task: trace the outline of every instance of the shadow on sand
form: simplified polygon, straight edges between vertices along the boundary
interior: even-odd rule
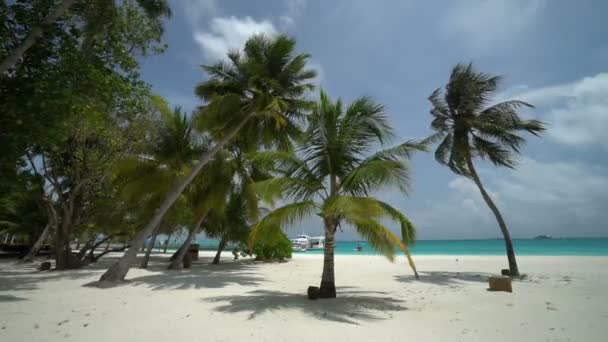
[[[418,281],[414,276],[407,276],[403,275],[395,276],[395,279],[400,282],[411,283],[419,282],[442,286],[448,286],[461,285],[465,282],[470,282],[487,283],[487,278],[492,275],[490,273],[476,272],[420,272]]]
[[[148,270],[160,272],[156,274],[131,278],[127,283],[132,285],[149,287],[153,290],[172,290],[189,289],[212,288],[221,288],[233,284],[237,284],[245,286],[251,286],[259,284],[266,280],[255,273],[256,265],[251,262],[229,262],[217,265],[196,263],[190,269],[178,270],[166,270],[167,263],[162,263],[162,269],[153,264]]]
[[[248,312],[250,320],[261,314],[274,311],[297,310],[317,319],[359,325],[361,320],[369,321],[387,319],[391,318],[394,312],[407,310],[407,307],[403,306],[404,301],[390,297],[384,292],[378,292],[354,290],[345,290],[345,288],[338,288],[338,298],[330,299],[308,300],[305,294],[300,294],[277,291],[261,290],[251,291],[244,295],[222,296],[201,299],[207,302],[222,303],[213,310],[224,313],[231,313]]]
[[[37,290],[40,284],[44,282],[54,281],[64,279],[70,279],[74,280],[89,277],[95,273],[88,269],[84,269],[61,271],[46,271],[42,272],[38,271],[34,264],[21,264],[9,269],[0,269],[0,291],[30,291]]]

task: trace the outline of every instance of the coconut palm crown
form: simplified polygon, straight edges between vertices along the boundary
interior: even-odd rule
[[[519,273],[511,240],[506,224],[498,209],[484,188],[473,164],[475,158],[488,160],[495,165],[511,168],[516,167],[516,159],[525,141],[519,132],[527,132],[536,136],[545,130],[545,124],[537,120],[523,120],[517,112],[523,107],[534,108],[530,104],[523,101],[513,100],[496,103],[492,103],[503,76],[495,76],[476,71],[472,64],[457,64],[453,69],[444,91],[437,89],[428,98],[432,106],[430,113],[433,118],[430,126],[436,133],[428,140],[440,142],[435,152],[435,158],[439,163],[448,167],[456,174],[465,176],[473,180],[479,188],[483,198],[495,215],[505,239],[511,275],[516,277]]]
[[[319,296],[328,298],[336,296],[334,269],[335,232],[346,225],[351,226],[370,243],[372,247],[392,261],[397,247],[405,252],[415,270],[406,246],[415,240],[415,229],[408,218],[392,206],[373,197],[371,193],[382,188],[393,187],[407,193],[410,185],[410,174],[407,161],[413,151],[424,149],[422,144],[410,141],[394,147],[373,152],[384,145],[394,136],[383,107],[367,97],[359,98],[346,107],[341,100],[331,101],[322,90],[319,103],[315,105],[308,119],[308,127],[304,135],[304,142],[296,153],[282,152],[259,152],[255,160],[277,176],[254,185],[262,200],[271,203],[278,198],[292,202],[270,212],[253,227],[250,239],[250,244],[262,235],[266,238],[280,235],[281,228],[316,214],[324,221],[325,243],[324,264]],[[401,239],[383,224],[383,219],[389,219],[397,222],[401,229]]]

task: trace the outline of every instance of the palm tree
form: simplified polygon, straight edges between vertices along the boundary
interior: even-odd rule
[[[256,183],[255,187],[262,200],[272,203],[277,198],[293,199],[291,203],[271,211],[252,229],[250,244],[260,236],[271,239],[281,235],[281,228],[316,213],[323,219],[325,236],[324,261],[320,287],[320,298],[336,298],[334,266],[335,233],[344,223],[353,227],[362,236],[368,240],[372,247],[392,261],[397,247],[405,253],[415,273],[415,267],[409,255],[407,245],[414,241],[415,231],[409,219],[394,207],[371,196],[372,192],[392,185],[407,194],[410,181],[409,169],[407,161],[413,151],[424,149],[420,143],[410,142],[372,153],[372,150],[387,143],[394,135],[382,107],[367,97],[359,98],[347,107],[339,100],[333,103],[322,90],[319,101],[308,118],[308,128],[303,139],[304,143],[296,154],[281,152],[260,152],[256,161],[276,174],[276,178]],[[381,223],[386,217],[401,225],[401,239]]]
[[[193,134],[192,120],[178,107],[171,111],[166,102],[159,97],[153,97],[153,103],[160,113],[159,129],[146,154],[126,157],[117,165],[115,172],[115,181],[121,185],[121,195],[128,203],[139,203],[137,210],[133,210],[133,214],[143,217],[149,217],[163,200],[165,194],[177,180],[185,175],[190,171],[192,162],[197,154],[204,149],[203,144],[198,142]],[[151,242],[148,247],[141,265],[145,269],[158,234],[169,232],[180,223],[187,220],[188,207],[186,198],[182,197],[165,218],[155,228],[150,234]]]
[[[131,242],[131,247],[119,261],[114,264],[101,276],[100,281],[114,283],[124,280],[129,268],[144,240],[160,222],[168,210],[206,164],[210,162],[216,153],[235,138],[240,131],[245,132],[239,139],[250,145],[270,145],[282,147],[288,147],[292,137],[298,133],[298,120],[302,120],[303,112],[310,108],[310,102],[302,98],[307,92],[315,87],[310,82],[316,75],[316,71],[305,68],[309,55],[305,54],[294,55],[295,40],[282,35],[274,38],[268,38],[262,35],[255,35],[246,42],[243,53],[233,51],[228,54],[229,63],[219,62],[211,66],[203,66],[211,78],[197,87],[196,92],[206,104],[200,108],[201,113],[199,123],[217,142],[211,149],[204,153],[188,175],[171,189],[149,222]]]
[[[435,158],[440,164],[448,166],[454,173],[472,179],[479,189],[483,198],[495,216],[504,237],[511,276],[520,276],[510,235],[505,222],[497,207],[485,189],[474,167],[473,159],[477,157],[484,160],[488,160],[497,166],[513,168],[517,165],[515,159],[525,141],[518,133],[524,131],[537,136],[545,130],[545,125],[537,120],[524,120],[519,117],[518,110],[523,107],[534,107],[524,101],[512,100],[493,104],[489,103],[503,77],[475,71],[472,64],[457,64],[453,69],[444,93],[440,89],[436,89],[429,98],[432,108],[430,112],[433,117],[431,127],[436,133],[428,140],[435,141],[441,140],[435,152]]]
[[[205,225],[205,233],[210,237],[219,239],[219,243],[217,251],[212,263],[219,264],[222,251],[223,251],[229,242],[246,243],[250,231],[251,223],[258,213],[249,211],[250,207],[247,202],[247,197],[242,189],[238,188],[233,190],[226,200],[225,209],[221,212],[214,212],[209,218]]]
[[[188,235],[172,259],[169,269],[182,269],[183,265],[182,262],[194,238],[203,228],[203,224],[209,220],[210,213],[223,212],[226,202],[226,197],[232,187],[233,181],[235,174],[235,163],[232,163],[228,151],[222,150],[216,154],[213,161],[204,168],[199,176],[195,178],[193,182],[184,194],[186,198],[194,221],[188,230]]]
[[[30,49],[57,20],[71,10],[82,17],[85,23],[85,29],[87,38],[97,34],[105,28],[112,20],[116,13],[116,0],[62,0],[55,5],[38,25],[34,25],[29,33],[0,64],[0,76],[18,64],[27,51]],[[171,17],[172,13],[166,0],[136,0],[137,5],[153,20],[159,20],[166,17]],[[128,2],[129,0],[121,2]]]

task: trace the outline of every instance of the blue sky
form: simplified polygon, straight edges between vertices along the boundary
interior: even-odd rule
[[[350,100],[367,94],[385,105],[400,139],[424,137],[430,133],[427,95],[445,83],[453,64],[472,61],[482,71],[507,76],[498,99],[519,98],[537,106],[523,115],[547,121],[550,129],[542,139],[530,137],[517,170],[506,170],[478,163],[482,179],[502,210],[514,237],[529,237],[541,234],[560,236],[608,236],[608,26],[604,23],[608,5],[607,1],[527,0],[428,1],[288,0],[265,1],[173,0],[174,17],[166,23],[166,39],[170,47],[165,54],[142,59],[142,75],[156,91],[174,104],[192,110],[199,103],[193,94],[194,86],[206,78],[198,65],[214,62],[229,48],[238,48],[253,33],[286,33],[297,38],[299,50],[312,54],[311,66],[319,71],[318,83],[333,96]],[[456,176],[436,163],[430,153],[413,158],[414,190],[409,198],[388,189],[377,195],[404,211],[415,221],[421,239],[488,238],[501,236],[497,225],[472,182]],[[310,221],[293,228],[312,234],[320,233],[320,222]],[[354,232],[346,231],[338,236],[342,239],[356,239]]]

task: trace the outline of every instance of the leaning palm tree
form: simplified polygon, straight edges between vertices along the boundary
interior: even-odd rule
[[[223,150],[216,154],[213,161],[205,166],[199,176],[195,178],[193,182],[184,194],[193,218],[193,224],[189,227],[187,236],[173,258],[168,268],[176,270],[182,269],[183,265],[183,260],[191,244],[195,237],[203,228],[203,224],[209,220],[209,215],[218,212],[223,212],[225,206],[227,194],[230,192],[235,174],[235,163],[233,163],[228,152]]]
[[[473,162],[473,158],[488,160],[497,166],[513,168],[517,165],[515,159],[525,141],[518,133],[524,131],[537,136],[545,130],[545,125],[537,120],[524,120],[519,117],[518,110],[523,107],[533,108],[530,104],[517,100],[513,100],[492,104],[490,102],[502,78],[476,71],[471,64],[458,64],[453,69],[444,94],[440,89],[436,89],[429,98],[432,108],[430,112],[433,117],[431,128],[437,133],[428,139],[436,141],[441,140],[435,152],[435,158],[440,164],[448,166],[454,173],[472,179],[479,189],[484,200],[494,214],[504,237],[511,276],[518,276],[519,272],[510,235],[505,222],[497,207],[485,189],[475,169]]]
[[[57,3],[42,20],[40,23],[32,25],[31,30],[23,40],[17,44],[13,50],[4,58],[0,64],[0,75],[16,66],[30,48],[34,46],[36,43],[53,24],[63,16],[70,11],[83,18],[85,33],[88,39],[98,34],[111,25],[116,13],[117,0],[62,0]],[[149,19],[159,22],[166,17],[171,17],[172,13],[167,0],[135,0],[136,4],[148,15]],[[125,4],[133,0],[121,1]]]
[[[387,143],[394,135],[382,107],[367,97],[359,98],[346,108],[340,100],[332,102],[322,90],[319,101],[308,118],[308,128],[303,139],[304,143],[296,154],[281,152],[261,152],[255,160],[278,176],[255,184],[256,188],[261,199],[271,203],[278,198],[294,201],[270,212],[255,225],[251,232],[250,243],[262,236],[266,239],[280,236],[282,227],[317,213],[323,219],[325,238],[324,261],[319,294],[323,299],[336,297],[334,270],[335,236],[338,228],[346,224],[353,227],[362,236],[368,240],[372,247],[392,261],[395,255],[395,248],[402,249],[415,273],[415,267],[409,255],[407,245],[414,241],[414,227],[408,218],[394,207],[371,196],[374,191],[387,187],[395,187],[407,194],[410,182],[410,175],[407,161],[412,152],[423,149],[423,145],[415,142],[409,142],[373,153],[374,149]],[[401,229],[401,239],[382,223],[383,218],[398,222]]]
[[[115,181],[121,185],[121,197],[130,203],[139,203],[138,210],[133,212],[141,216],[145,215],[149,217],[163,200],[165,194],[178,179],[188,174],[192,166],[192,162],[197,154],[205,147],[196,140],[192,130],[192,120],[178,107],[171,111],[163,99],[155,97],[154,102],[161,115],[157,135],[146,154],[126,157],[118,163],[115,172]],[[187,199],[182,197],[170,212],[155,228],[150,234],[151,240],[142,263],[141,267],[146,269],[150,255],[158,234],[167,233],[184,221],[189,211],[187,207]],[[155,186],[151,189],[151,184]]]
[[[285,36],[270,38],[260,35],[255,35],[246,42],[242,53],[234,51],[228,54],[229,62],[219,62],[211,66],[204,66],[204,70],[209,74],[210,79],[197,87],[196,92],[205,103],[201,108],[199,124],[217,143],[202,155],[190,173],[171,189],[149,222],[131,242],[131,247],[119,261],[114,264],[101,276],[100,281],[115,283],[124,279],[137,252],[147,237],[160,222],[168,210],[205,165],[209,163],[217,152],[243,132],[239,142],[250,146],[265,145],[288,147],[292,137],[299,132],[298,123],[302,120],[303,112],[310,108],[310,102],[303,99],[306,92],[314,88],[311,81],[316,75],[316,71],[306,69],[308,54],[294,54],[295,40]]]

